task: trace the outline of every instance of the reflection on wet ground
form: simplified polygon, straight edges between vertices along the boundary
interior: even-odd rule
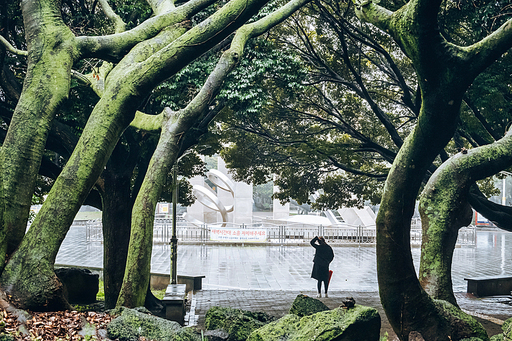
[[[314,249],[309,246],[247,246],[211,245],[178,245],[178,274],[205,275],[203,289],[248,289],[271,290],[313,290],[317,282],[310,278]],[[453,256],[452,275],[455,292],[466,292],[466,283],[463,278],[485,276],[512,275],[512,233],[491,230],[477,232],[476,246],[456,248]],[[334,273],[329,290],[356,291],[377,291],[376,254],[374,246],[334,246],[335,258],[331,266]],[[67,236],[56,259],[56,264],[75,265],[102,268],[103,251],[101,242],[86,242],[84,226],[73,226]],[[152,272],[168,274],[170,270],[170,245],[155,245],[153,249],[152,264]],[[420,248],[413,248],[411,252],[417,269],[419,268]]]

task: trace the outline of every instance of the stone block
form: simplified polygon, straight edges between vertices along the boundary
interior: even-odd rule
[[[467,287],[467,292],[479,297],[499,295],[510,295],[512,288],[512,277],[502,276],[483,276],[485,277],[469,278],[464,278],[468,282]]]
[[[165,308],[165,318],[171,321],[175,321],[182,325],[184,324],[184,319],[186,311],[185,307],[186,299],[186,284],[169,284],[167,287],[166,292],[162,301]]]
[[[89,269],[73,268],[61,268],[54,270],[57,276],[64,286],[64,294],[70,304],[88,304],[96,302],[96,298],[99,288],[99,275],[92,273]]]

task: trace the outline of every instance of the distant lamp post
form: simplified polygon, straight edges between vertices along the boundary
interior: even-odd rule
[[[175,164],[173,168],[173,182],[172,203],[173,207],[172,216],[172,235],[170,243],[171,245],[171,284],[177,284],[177,248],[178,240],[176,236],[177,212],[178,191],[177,172],[177,165]]]

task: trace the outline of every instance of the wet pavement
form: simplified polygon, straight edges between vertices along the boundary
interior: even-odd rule
[[[301,293],[315,295],[316,281],[310,278],[314,249],[309,246],[267,246],[187,245],[179,244],[178,249],[178,274],[189,275],[204,275],[203,289],[190,295],[190,312],[188,316],[188,323],[202,325],[206,311],[212,306],[226,306],[255,311],[264,311],[278,317],[286,314],[296,296]],[[493,231],[482,231],[477,233],[477,240],[475,246],[455,248],[452,270],[454,288],[460,307],[473,314],[480,315],[489,323],[495,324],[498,331],[501,322],[512,315],[511,297],[478,299],[465,294],[467,284],[464,278],[473,277],[505,275],[512,276],[512,233]],[[377,280],[375,246],[351,246],[332,246],[336,257],[330,267],[334,272],[329,290],[330,297],[321,299],[331,308],[338,307],[341,299],[350,296],[356,298],[356,303],[372,306],[380,310],[383,321],[383,330],[390,330],[380,305]],[[65,240],[57,257],[55,264],[102,268],[103,246],[100,242],[86,242],[85,226],[73,226]],[[170,245],[154,245],[152,259],[152,273],[169,274]],[[413,248],[412,253],[416,268],[419,268],[420,248]]]

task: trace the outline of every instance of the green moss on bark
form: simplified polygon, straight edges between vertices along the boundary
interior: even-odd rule
[[[484,341],[488,341],[489,339],[486,331],[480,323],[474,318],[448,302],[441,300],[434,300],[436,308],[442,318],[444,318],[448,323],[451,331],[450,333],[452,340],[461,340],[469,338],[476,338]]]

